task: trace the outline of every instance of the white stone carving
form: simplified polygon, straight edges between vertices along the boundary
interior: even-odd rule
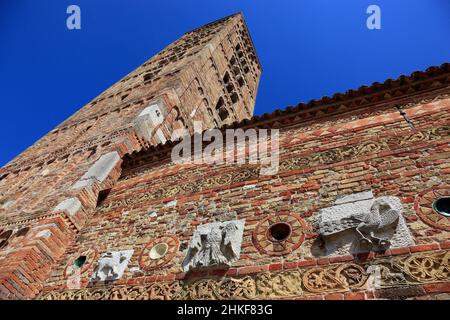
[[[407,227],[402,214],[403,210],[403,206],[399,198],[390,196],[374,198],[372,192],[362,192],[337,199],[334,206],[320,210],[319,215],[319,233],[325,247],[327,254],[343,254],[365,252],[372,250],[385,250],[390,247],[399,247],[408,246],[413,244],[412,238]]]
[[[121,278],[133,254],[134,250],[127,250],[125,251],[107,252],[101,256],[91,278],[91,282],[103,281],[107,281],[116,280]]]
[[[216,222],[198,226],[194,234],[186,256],[182,264],[183,269],[185,272],[192,270],[203,268],[222,268],[230,267],[232,263],[238,260],[240,256],[241,246],[243,235],[245,220],[235,220],[226,222]]]
[[[75,215],[81,207],[81,203],[79,199],[75,197],[74,198],[70,198],[63,201],[58,204],[53,210],[53,212],[64,211],[68,212],[71,216]]]
[[[99,158],[81,178],[81,179],[74,184],[73,189],[77,189],[90,186],[95,182],[103,182],[114,168],[120,160],[120,155],[115,151],[104,155]]]
[[[134,125],[138,137],[143,139],[147,141],[153,136],[154,130],[158,125],[162,124],[167,114],[167,110],[162,100],[152,103],[141,112],[136,119]],[[165,143],[166,139],[161,129],[156,130],[156,136],[157,140],[161,143]]]

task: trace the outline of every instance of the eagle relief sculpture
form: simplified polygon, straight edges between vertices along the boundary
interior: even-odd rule
[[[227,222],[216,222],[198,226],[194,234],[186,256],[182,264],[184,272],[191,270],[205,268],[226,268],[231,266],[231,264],[239,259],[240,255],[245,220],[236,220]]]
[[[401,233],[397,238],[403,235],[403,241],[410,242],[410,235],[406,228],[402,214],[403,208],[400,198],[389,196],[374,198],[371,192],[353,195],[352,201],[340,200],[336,201],[333,207],[322,209],[319,224],[319,238],[323,245],[333,241],[342,232],[349,230],[354,230],[358,246],[358,251],[385,250],[391,246],[394,235]],[[365,200],[357,198],[365,196]]]
[[[356,230],[360,238],[359,241],[362,247],[372,248],[374,244],[383,249],[387,249],[391,243],[389,239],[376,237],[373,232],[384,228],[395,227],[398,223],[401,212],[401,207],[396,209],[393,203],[385,198],[380,198],[375,200],[369,212],[367,212],[357,215],[351,216],[357,225]]]

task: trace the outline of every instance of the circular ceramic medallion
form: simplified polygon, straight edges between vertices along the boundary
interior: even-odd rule
[[[139,257],[139,264],[142,270],[146,270],[147,271],[156,269],[168,263],[175,255],[178,250],[179,246],[179,241],[177,237],[170,235],[163,235],[157,239],[149,242],[144,248],[141,253]]]
[[[415,209],[420,218],[427,224],[433,227],[444,230],[450,231],[450,186],[438,186],[424,191],[417,195],[415,201]]]
[[[97,250],[93,249],[88,249],[83,251],[76,254],[72,255],[64,271],[64,276],[69,277],[77,272],[81,274],[85,273],[89,268],[96,260],[97,254],[98,254]]]
[[[255,246],[261,253],[265,253],[271,255],[285,255],[295,250],[301,245],[305,238],[304,232],[306,228],[305,222],[298,215],[291,213],[281,213],[279,214],[267,217],[258,224],[254,230],[253,235],[253,242]]]

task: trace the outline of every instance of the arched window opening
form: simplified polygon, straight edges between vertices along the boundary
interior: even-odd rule
[[[242,77],[238,77],[237,81],[240,87],[243,87],[245,84],[245,82],[243,78]]]
[[[224,107],[225,103],[224,104],[224,99],[221,97],[220,97],[216,105],[216,110],[218,110],[223,107]]]
[[[233,104],[238,102],[239,98],[238,94],[235,92],[232,93],[230,98],[231,98]]]
[[[28,227],[24,227],[22,228],[15,233],[15,237],[22,237],[27,236],[25,235],[29,232],[30,228]]]
[[[5,248],[8,244],[8,242],[13,232],[12,230],[8,230],[3,232],[0,234],[0,249],[1,249]]]
[[[228,84],[230,80],[230,77],[228,72],[226,72],[223,78],[223,82],[226,84]]]
[[[219,109],[219,116],[222,121],[226,120],[228,118],[229,114],[228,110],[224,107],[223,107]]]
[[[101,206],[104,202],[109,194],[111,190],[112,189],[108,189],[100,191],[97,200],[97,207]]]
[[[216,109],[218,113],[221,120],[224,121],[229,115],[229,113],[225,105],[224,100],[222,97],[220,97],[216,105]]]

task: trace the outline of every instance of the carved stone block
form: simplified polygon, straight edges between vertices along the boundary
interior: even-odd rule
[[[238,260],[240,256],[241,246],[243,235],[245,220],[235,220],[227,222],[216,222],[198,226],[194,234],[186,256],[182,264],[183,269],[185,272],[196,269],[205,268],[214,268],[212,267],[223,268],[230,267],[232,263]]]
[[[147,107],[139,114],[134,123],[134,127],[138,136],[139,137],[147,141],[150,140],[154,133],[154,129],[163,122],[167,114],[166,106],[162,100],[160,100],[151,104]],[[160,129],[156,129],[156,136],[159,143],[163,143],[166,141],[165,137],[163,133]]]
[[[120,155],[115,151],[104,155],[99,158],[81,178],[81,179],[74,184],[73,189],[77,189],[90,186],[95,182],[103,182],[108,176],[113,169],[120,160]]]
[[[125,251],[107,252],[101,256],[98,262],[91,279],[92,282],[117,280],[121,278],[133,254],[134,250],[127,250]]]
[[[403,206],[399,198],[390,196],[374,198],[373,193],[369,191],[338,198],[335,202],[334,206],[320,210],[319,215],[319,232],[321,240],[327,255],[339,255],[352,254],[374,250],[379,251],[385,250],[391,247],[401,247],[408,246],[413,244],[412,238],[406,225],[402,214],[403,210]]]
[[[53,212],[64,211],[68,212],[71,216],[76,214],[81,208],[81,203],[79,199],[75,197],[74,198],[70,198],[63,201],[58,204],[53,210]]]

